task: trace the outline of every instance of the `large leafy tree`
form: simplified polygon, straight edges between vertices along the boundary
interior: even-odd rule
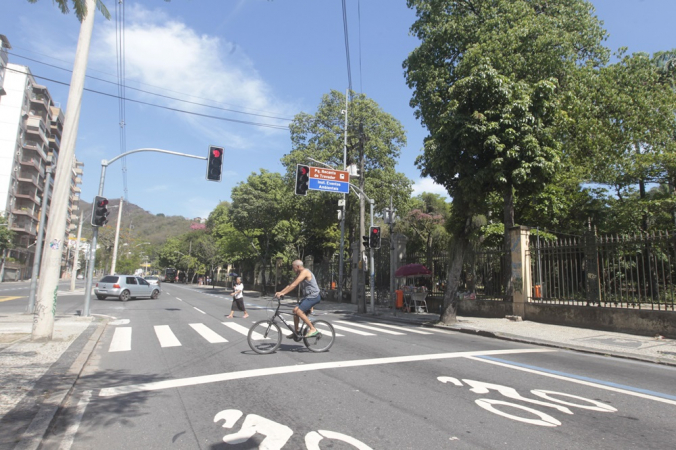
[[[410,31],[422,41],[404,63],[408,85],[414,90],[411,104],[416,110],[416,115],[429,130],[423,153],[417,161],[423,173],[446,187],[453,200],[454,214],[461,213],[450,226],[455,234],[454,244],[459,246],[453,257],[463,258],[472,230],[473,217],[486,213],[487,197],[497,192],[503,199],[503,220],[505,228],[505,249],[509,248],[509,228],[513,226],[515,199],[541,190],[553,177],[562,157],[560,144],[557,140],[557,126],[563,119],[561,112],[562,102],[570,78],[581,64],[597,65],[605,61],[608,53],[600,44],[605,35],[590,3],[582,0],[408,0],[408,5],[416,11],[417,19]],[[452,261],[442,320],[448,322],[455,320],[455,298],[458,282],[460,261]],[[507,296],[512,295],[508,277],[506,283]]]
[[[389,205],[391,194],[396,209],[400,211],[409,199],[411,191],[411,181],[395,170],[396,162],[406,142],[405,132],[400,122],[380,108],[376,102],[364,95],[352,93],[348,103],[347,164],[359,164],[362,151],[364,164],[363,177],[351,181],[356,185],[363,188],[367,195],[375,200],[375,211],[380,211]],[[286,169],[286,180],[291,185],[295,183],[296,164],[318,165],[307,159],[312,158],[339,169],[343,168],[345,129],[345,94],[334,90],[323,96],[315,114],[303,113],[297,114],[290,126],[292,146],[292,151],[281,159]],[[301,223],[308,241],[307,252],[317,255],[331,255],[335,250],[339,233],[337,229],[337,202],[342,196],[330,193],[310,191],[306,197],[293,198],[296,222]],[[348,195],[348,238],[357,239],[359,203],[356,196]]]
[[[71,0],[71,3],[77,18],[81,23],[87,15],[87,0]],[[68,14],[70,11],[68,0],[53,0],[57,5],[63,14]],[[103,14],[106,19],[110,19],[110,14],[102,0],[95,0],[96,8]],[[28,0],[29,3],[37,3],[38,0]],[[164,0],[169,1],[171,0]]]
[[[288,201],[293,194],[280,174],[262,170],[259,174],[253,173],[248,177],[246,182],[241,183],[234,187],[231,194],[232,204],[230,211],[230,218],[234,227],[242,236],[246,238],[257,255],[262,269],[270,261],[271,257],[277,250],[279,243],[276,239],[275,230],[279,222],[287,218],[289,214]],[[263,270],[263,292],[266,284],[265,270]]]

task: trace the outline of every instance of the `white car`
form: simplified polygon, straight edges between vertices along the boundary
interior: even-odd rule
[[[151,285],[158,286],[156,287],[161,288],[161,282],[158,276],[150,276],[143,278]]]

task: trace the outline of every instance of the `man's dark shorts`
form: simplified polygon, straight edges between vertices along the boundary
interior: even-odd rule
[[[304,312],[306,315],[310,310],[310,309],[321,301],[321,296],[319,295],[315,297],[307,297],[301,300],[300,305],[299,303],[298,308]]]

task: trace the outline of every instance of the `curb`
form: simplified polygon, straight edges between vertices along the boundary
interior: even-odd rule
[[[22,435],[18,442],[14,448],[16,450],[37,450],[41,444],[44,437],[52,425],[59,410],[65,405],[66,401],[73,390],[85,365],[89,359],[103,332],[108,323],[108,319],[104,319],[98,326],[89,338],[82,350],[66,373],[69,379],[65,384],[64,388],[50,395],[43,403],[38,412]]]

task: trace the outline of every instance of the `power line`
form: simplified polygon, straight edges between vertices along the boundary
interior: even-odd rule
[[[346,1],[342,0],[343,23],[344,27],[344,34],[346,54],[347,67],[348,83],[348,88],[351,96],[352,88],[351,65],[350,58],[349,42],[348,31],[348,25],[346,7]]]
[[[172,111],[187,114],[224,121],[268,128],[283,130],[288,130],[287,126],[254,122],[239,120],[216,116],[169,107],[133,99],[126,98],[126,101]],[[68,83],[41,76],[32,73],[31,75],[35,78],[48,81],[65,86],[71,85]],[[85,91],[117,99],[119,96],[87,88],[84,88]],[[5,69],[18,73],[23,73],[21,71],[8,67]]]
[[[163,98],[176,101],[218,110],[260,117],[289,121],[293,121],[294,119],[265,114],[259,114],[238,110],[220,107],[182,99],[128,86],[124,88]],[[9,52],[10,55],[67,72],[71,73],[71,70],[21,55]],[[117,85],[119,83],[88,75],[87,78],[105,83]],[[202,99],[207,101],[208,99],[165,89],[167,91]],[[157,86],[147,85],[160,89],[164,89]]]
[[[121,0],[115,5],[116,33],[116,57],[118,81],[119,109],[120,143],[120,154],[126,153],[126,104],[125,100],[126,94],[125,86],[126,82],[125,49],[125,2]],[[122,158],[122,169],[124,198],[129,202],[127,178],[127,160],[126,156]]]

